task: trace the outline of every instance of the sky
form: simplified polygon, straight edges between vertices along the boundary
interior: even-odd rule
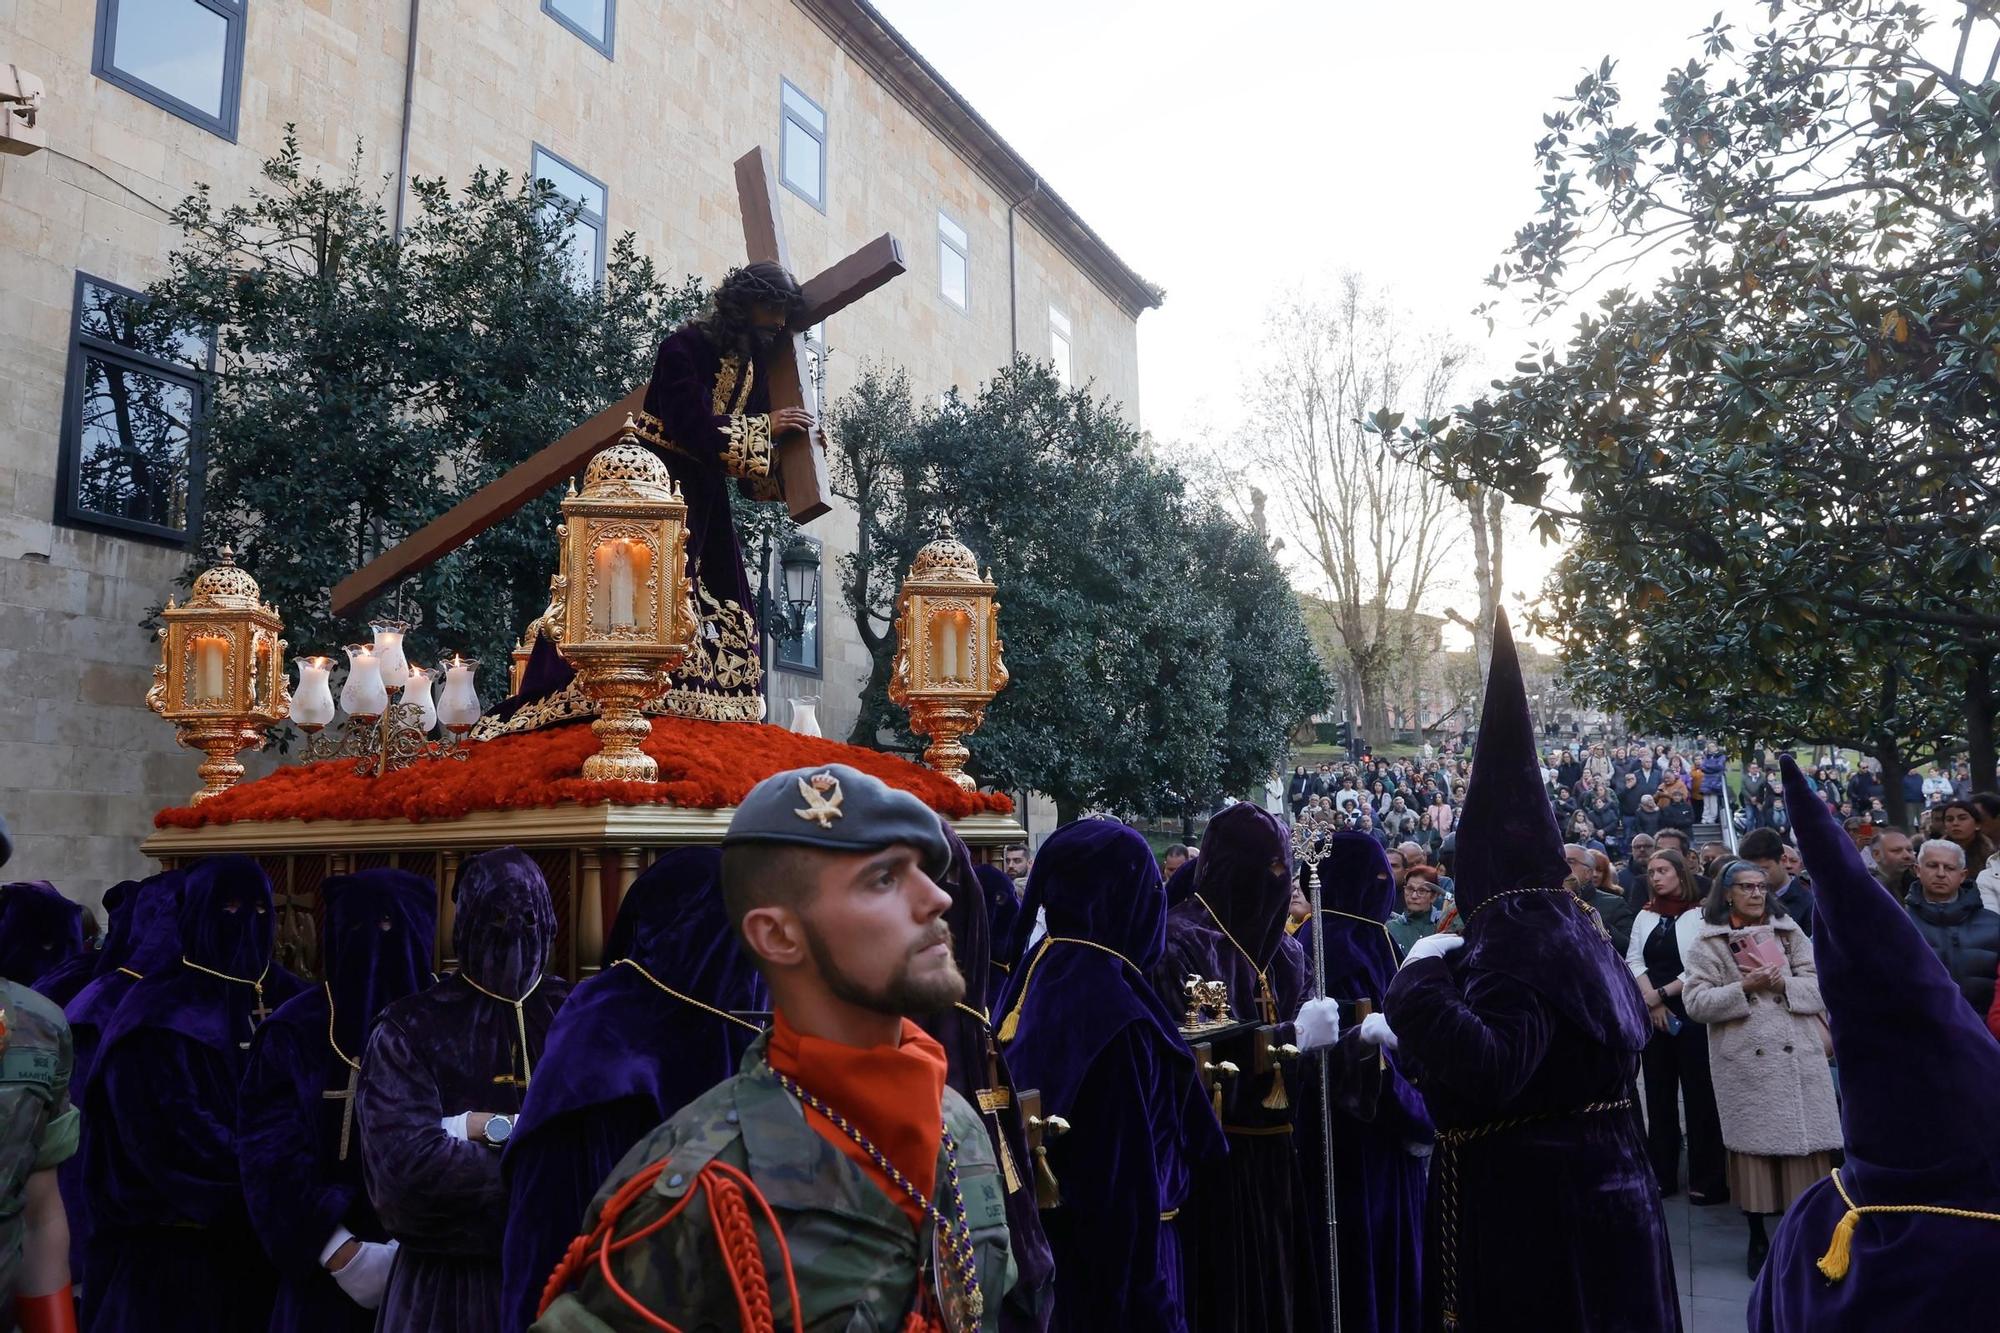
[[[1533,332],[1517,322],[1491,338],[1473,309],[1490,295],[1483,281],[1537,201],[1533,146],[1558,98],[1607,54],[1618,62],[1629,104],[1649,105],[1667,70],[1699,54],[1696,35],[1720,7],[1745,24],[1760,21],[1765,7],[1740,0],[1434,0],[1426,5],[1353,5],[1324,0],[1007,0],[874,0],[878,8],[1134,269],[1167,291],[1165,305],[1139,320],[1141,424],[1165,441],[1200,437],[1240,418],[1262,316],[1276,299],[1326,290],[1348,269],[1387,289],[1417,328],[1450,334],[1475,350],[1466,396],[1509,367]],[[1555,555],[1524,535],[1508,542],[1512,590],[1539,587]],[[1444,593],[1456,605],[1470,587]]]

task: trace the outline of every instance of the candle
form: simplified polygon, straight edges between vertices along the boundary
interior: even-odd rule
[[[389,690],[401,689],[407,682],[409,670],[403,647],[404,638],[408,624],[397,619],[370,623],[374,638],[374,652],[382,684]]]
[[[371,644],[355,644],[345,647],[349,660],[349,674],[340,696],[341,707],[352,717],[378,718],[386,710],[388,703],[387,691],[381,676],[380,663]]]
[[[479,719],[481,710],[475,686],[476,661],[455,655],[445,666],[445,685],[436,702],[436,715],[446,728],[455,731],[468,731]]]
[[[335,706],[330,690],[330,674],[333,664],[332,659],[322,656],[298,659],[298,686],[293,699],[290,718],[302,728],[315,731],[331,722],[335,715]]]
[[[955,617],[948,612],[938,618],[940,657],[939,670],[941,680],[955,680],[959,678],[959,645]]]
[[[628,540],[620,540],[609,546],[608,590],[610,625],[613,629],[633,627],[637,622],[637,580],[634,544]]]
[[[196,698],[200,703],[225,704],[225,673],[229,647],[228,640],[219,637],[203,636],[195,640],[196,676]]]
[[[412,664],[408,668],[408,677],[401,701],[419,710],[415,725],[420,732],[428,733],[437,725],[438,717],[432,694],[432,673],[427,669]]]

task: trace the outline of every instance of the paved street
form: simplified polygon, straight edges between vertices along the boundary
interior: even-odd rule
[[[1744,1268],[1748,1239],[1746,1218],[1732,1204],[1703,1208],[1690,1207],[1682,1195],[1664,1202],[1675,1262],[1676,1282],[1687,1333],[1744,1333],[1745,1312],[1753,1285]]]

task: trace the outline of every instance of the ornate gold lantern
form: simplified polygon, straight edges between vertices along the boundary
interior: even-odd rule
[[[982,579],[972,552],[957,540],[947,518],[937,539],[920,549],[899,592],[896,625],[898,647],[889,688],[890,698],[909,712],[912,730],[931,738],[923,761],[969,791],[977,785],[962,769],[970,755],[960,739],[980,727],[986,706],[1009,681],[998,626],[999,607],[990,575]]]
[[[171,600],[161,614],[162,657],[146,696],[147,706],[176,726],[178,743],[208,755],[198,770],[204,785],[192,798],[197,803],[225,790],[242,778],[245,769],[236,756],[245,749],[262,749],[265,730],[288,717],[291,699],[286,685],[282,621],[272,607],[262,603],[259,586],[249,574],[235,565],[232,551],[225,546],[220,563],[197,577],[186,606]]]
[[[573,488],[561,505],[560,564],[553,591],[561,604],[560,652],[575,670],[581,690],[597,704],[599,715],[592,725],[601,749],[584,762],[583,776],[595,780],[657,780],[657,763],[640,748],[651,732],[642,709],[664,692],[667,674],[691,651],[696,622],[686,564],[686,507],[664,464],[639,439],[629,416],[618,440],[590,461],[581,494]]]

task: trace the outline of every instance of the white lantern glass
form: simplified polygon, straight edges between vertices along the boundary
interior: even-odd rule
[[[371,623],[374,640],[375,655],[382,684],[389,690],[401,689],[408,681],[408,666],[404,651],[404,638],[408,628],[407,623],[399,620],[385,620]]]
[[[432,684],[432,672],[420,666],[410,665],[408,669],[408,678],[402,696],[402,702],[418,709],[418,716],[415,724],[420,731],[428,733],[437,725],[438,716],[433,697]]]
[[[447,729],[467,730],[478,722],[481,712],[475,685],[476,661],[455,656],[445,665],[445,685],[436,702],[436,717]]]
[[[193,639],[195,673],[188,705],[198,707],[207,706],[222,707],[228,702],[226,693],[227,673],[231,644],[226,636],[204,634]]]
[[[290,715],[293,721],[303,728],[318,729],[332,722],[335,716],[335,705],[330,689],[330,674],[334,664],[333,659],[321,656],[298,659],[298,686],[294,696]]]
[[[356,644],[346,646],[349,663],[349,674],[340,694],[340,705],[350,716],[376,718],[388,708],[388,698],[373,644]]]

